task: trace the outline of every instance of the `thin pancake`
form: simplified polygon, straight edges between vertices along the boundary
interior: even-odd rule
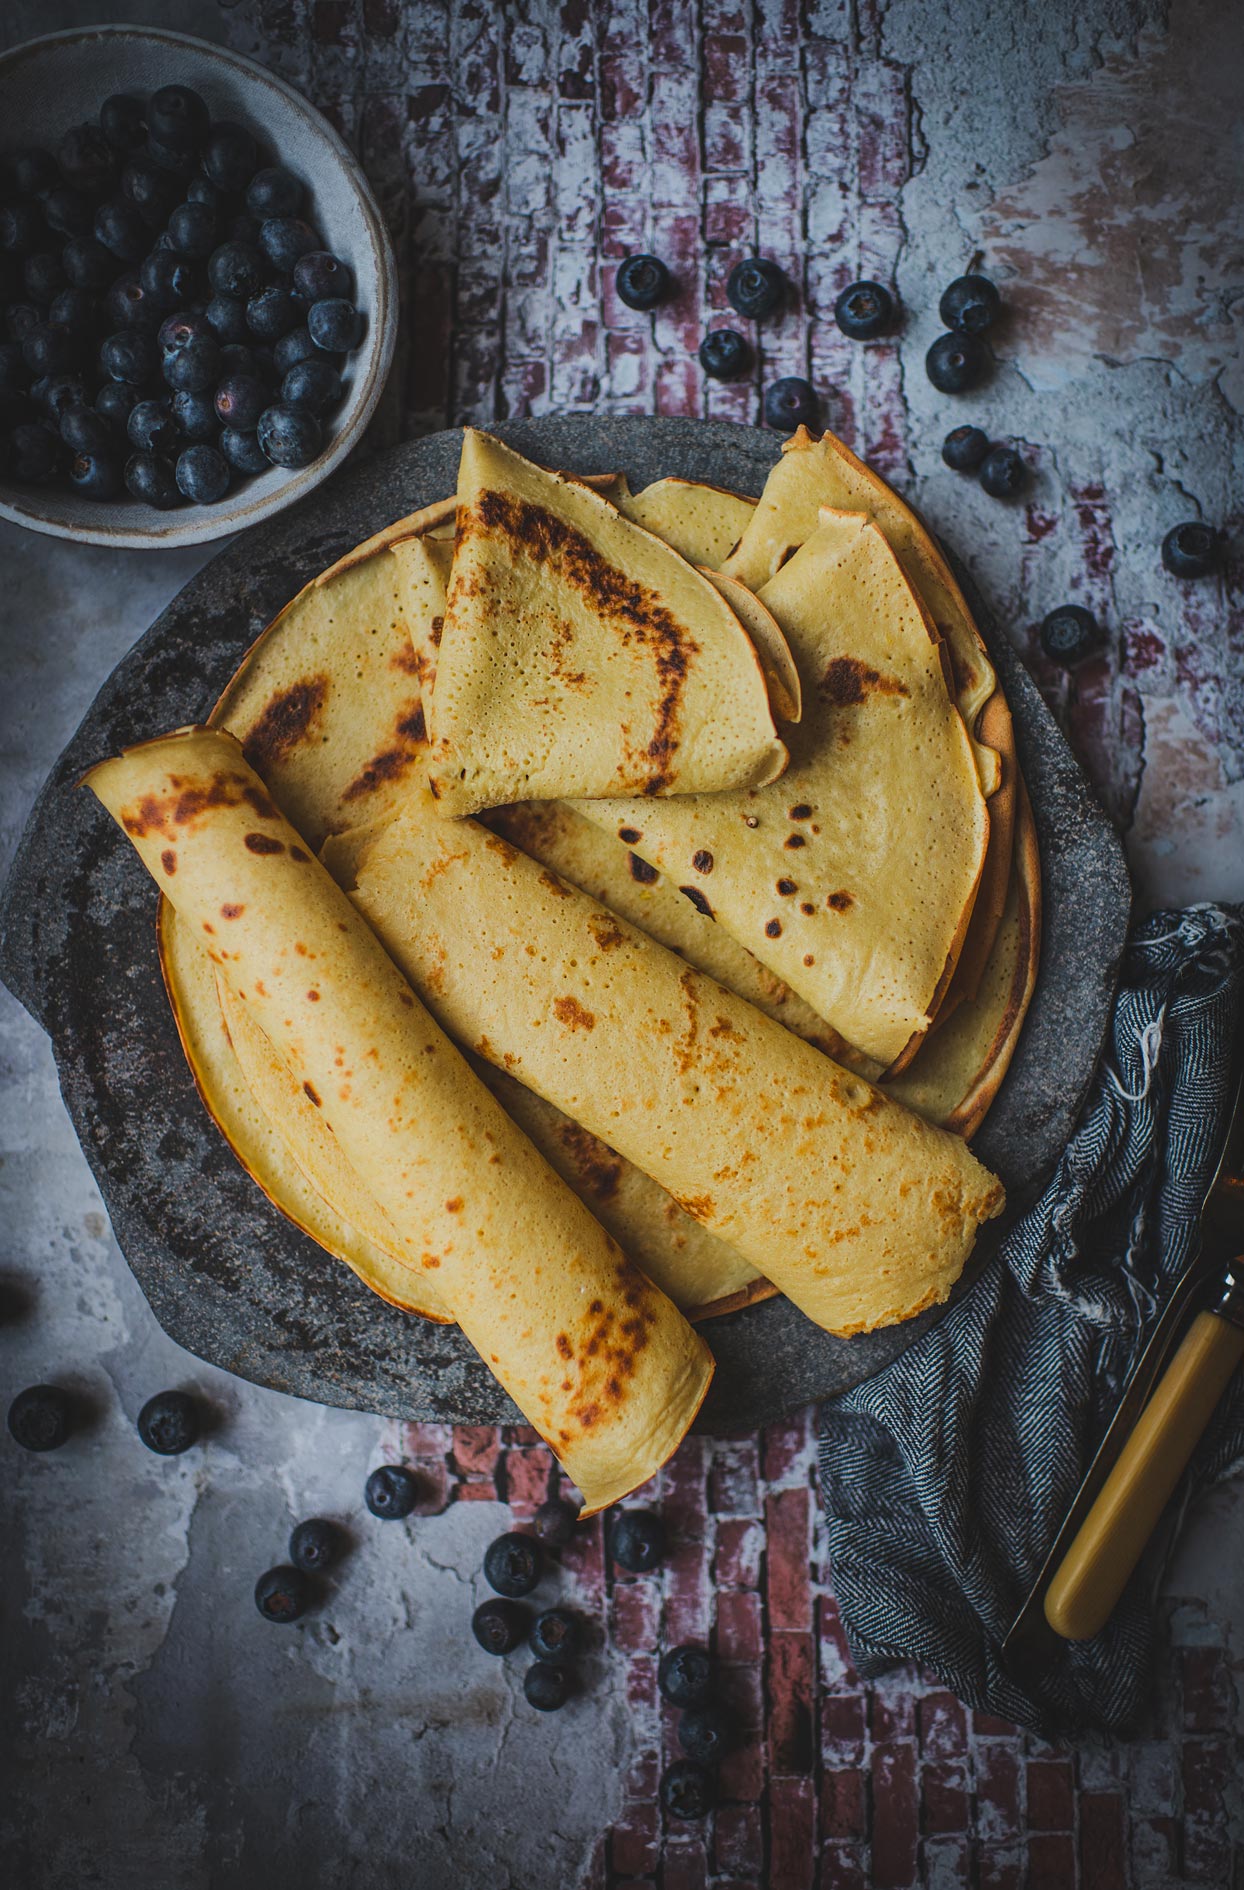
[[[692,564],[717,568],[723,564],[742,535],[755,508],[756,501],[718,487],[670,477],[654,482],[637,493],[621,495],[616,501],[624,515],[673,546]]]

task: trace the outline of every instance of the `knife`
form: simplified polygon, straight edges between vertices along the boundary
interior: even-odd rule
[[[1230,1378],[1244,1357],[1244,1062],[1237,1075],[1228,1129],[1203,1202],[1199,1243],[1170,1296],[1036,1580],[1003,1643],[1003,1661],[1021,1671],[1053,1656],[1061,1641],[1089,1639],[1106,1624]]]

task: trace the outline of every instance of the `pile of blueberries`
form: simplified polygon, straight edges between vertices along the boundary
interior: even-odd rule
[[[303,467],[319,456],[328,419],[342,398],[344,359],[361,342],[365,320],[353,303],[352,271],[326,248],[307,215],[306,187],[289,169],[268,162],[252,132],[238,123],[211,120],[204,100],[190,87],[172,83],[143,101],[123,94],[105,100],[98,120],[67,131],[55,156],[41,147],[8,151],[0,161],[0,304],[0,476],[35,486],[60,481],[85,497],[109,501],[124,493],[157,508],[221,500],[236,480],[270,469]]]

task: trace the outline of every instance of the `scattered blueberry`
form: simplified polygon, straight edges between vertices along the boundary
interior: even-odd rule
[[[304,189],[300,179],[287,169],[279,167],[266,167],[256,172],[246,189],[246,207],[251,214],[261,219],[296,216],[303,202]]]
[[[292,281],[295,293],[308,302],[326,299],[350,298],[353,292],[353,272],[333,254],[322,250],[314,250],[300,255],[293,268]]]
[[[851,284],[842,290],[834,303],[834,318],[840,330],[851,339],[872,340],[887,331],[892,323],[894,306],[891,294],[883,285],[864,279]]]
[[[304,1572],[315,1573],[324,1571],[340,1559],[343,1546],[342,1531],[333,1523],[325,1519],[309,1519],[298,1524],[292,1532],[289,1544],[290,1562]]]
[[[221,121],[212,126],[201,147],[200,159],[203,173],[222,192],[232,195],[244,190],[255,171],[258,161],[258,148],[254,137],[245,127],[229,121]]]
[[[72,1411],[70,1399],[59,1387],[39,1383],[19,1393],[10,1405],[8,1412],[8,1427],[13,1439],[23,1448],[37,1453],[61,1447],[69,1435],[72,1425]]]
[[[327,352],[343,353],[357,347],[362,337],[364,324],[362,315],[349,301],[339,298],[329,298],[312,304],[307,312],[306,325],[313,341],[317,347]]]
[[[928,379],[938,390],[947,393],[962,392],[977,384],[984,372],[987,357],[983,345],[974,334],[957,332],[940,335],[931,345],[926,356],[926,371]]]
[[[770,384],[764,395],[764,418],[768,426],[788,432],[801,425],[815,427],[819,422],[820,404],[815,391],[806,379],[792,376],[782,378]]]
[[[578,1510],[574,1505],[560,1498],[552,1497],[543,1502],[536,1510],[532,1519],[533,1532],[540,1542],[551,1547],[564,1547],[572,1540],[578,1520]]]
[[[264,257],[256,246],[244,242],[230,241],[219,246],[212,254],[208,263],[209,282],[214,293],[245,301],[266,285],[268,273]]]
[[[1162,540],[1161,557],[1163,565],[1170,574],[1180,579],[1198,579],[1209,575],[1218,567],[1220,552],[1220,537],[1213,527],[1201,521],[1194,520],[1175,525]]]
[[[197,145],[208,131],[209,117],[207,105],[198,93],[183,84],[169,84],[156,91],[148,101],[146,116],[150,136],[169,146],[183,149]]]
[[[483,1572],[490,1586],[499,1594],[511,1598],[519,1598],[530,1593],[539,1580],[541,1569],[540,1545],[530,1536],[509,1532],[494,1540],[485,1552]]]
[[[500,1599],[487,1599],[476,1608],[472,1617],[472,1631],[477,1642],[489,1654],[500,1657],[509,1653],[521,1645],[527,1634],[528,1612],[514,1600]]]
[[[720,1707],[709,1703],[691,1708],[683,1713],[678,1725],[678,1740],[688,1757],[706,1764],[717,1764],[732,1745],[732,1729],[730,1721]]]
[[[281,383],[281,401],[287,405],[307,408],[314,413],[321,414],[336,405],[340,400],[344,391],[339,373],[323,357],[294,364]]]
[[[659,1787],[660,1802],[667,1815],[684,1820],[701,1819],[712,1809],[716,1797],[713,1776],[705,1765],[690,1759],[682,1759],[671,1764],[661,1776]]]
[[[120,331],[107,337],[101,346],[99,359],[101,369],[109,378],[139,387],[151,379],[156,368],[156,351],[148,334],[138,328]]]
[[[672,285],[669,270],[662,260],[650,254],[638,254],[627,257],[618,267],[616,278],[617,294],[626,307],[639,311],[651,310],[667,297]]]
[[[150,243],[150,235],[138,210],[123,198],[116,198],[102,204],[95,214],[93,232],[95,239],[121,261],[136,262],[144,256]]]
[[[991,448],[980,464],[978,475],[980,486],[991,497],[1005,499],[1015,497],[1028,483],[1028,468],[1022,457],[1014,448],[1004,445],[996,445]]]
[[[216,415],[213,394],[207,390],[196,392],[182,391],[173,395],[171,405],[173,416],[184,438],[193,443],[210,442],[215,438],[220,423]]]
[[[747,372],[752,362],[752,349],[746,338],[737,331],[728,329],[717,329],[706,335],[699,348],[699,359],[704,371],[712,378],[726,380],[735,378]]]
[[[382,1519],[402,1519],[411,1513],[418,1499],[419,1485],[414,1473],[403,1465],[381,1465],[369,1475],[365,1488],[365,1503],[371,1514]]]
[[[965,275],[954,280],[943,293],[939,302],[939,314],[947,328],[974,334],[982,333],[992,325],[1000,311],[1001,302],[998,290],[992,282],[979,275]]]
[[[261,414],[257,428],[259,442],[266,457],[271,463],[284,468],[296,468],[312,463],[320,450],[321,430],[318,418],[306,408],[275,403]]]
[[[558,1665],[567,1663],[573,1659],[578,1650],[581,1637],[579,1625],[574,1615],[564,1608],[548,1610],[538,1616],[531,1630],[529,1643],[538,1660],[545,1661]]]
[[[942,458],[946,465],[958,472],[975,472],[988,452],[990,443],[986,434],[981,428],[969,424],[953,428],[946,436],[942,448]]]
[[[566,1668],[537,1659],[526,1671],[523,1682],[524,1695],[529,1703],[538,1710],[544,1712],[557,1710],[564,1705],[570,1690],[570,1680]]]
[[[196,337],[181,346],[164,354],[162,370],[165,381],[174,392],[202,392],[211,387],[217,378],[219,363],[219,350],[214,338]]]
[[[713,1668],[711,1658],[705,1648],[685,1643],[667,1652],[661,1658],[658,1671],[658,1684],[662,1695],[674,1705],[681,1708],[697,1707],[705,1703],[711,1694],[713,1682]]]
[[[250,334],[245,304],[228,296],[216,295],[208,302],[204,310],[204,316],[220,344],[242,344],[248,341]]]
[[[140,400],[131,410],[127,422],[127,436],[131,446],[136,452],[168,455],[177,452],[181,439],[181,433],[167,402],[161,399],[148,398]]]
[[[310,1585],[304,1572],[293,1566],[279,1566],[266,1571],[257,1581],[254,1592],[256,1605],[262,1616],[268,1621],[279,1624],[289,1624],[299,1619],[305,1612],[311,1597]]]
[[[268,471],[271,465],[263,451],[255,431],[244,431],[226,426],[219,433],[219,448],[225,459],[234,470],[245,475],[252,475]],[[186,398],[201,399],[200,395]]]
[[[1067,604],[1048,612],[1040,627],[1040,643],[1047,658],[1058,665],[1069,668],[1082,660],[1098,646],[1100,639],[1097,622],[1092,613],[1082,606]]]
[[[786,279],[779,265],[769,259],[751,258],[736,264],[727,281],[727,299],[736,312],[747,318],[758,319],[776,310],[784,299]]]
[[[667,1539],[665,1526],[660,1516],[649,1510],[623,1510],[615,1516],[610,1534],[611,1557],[623,1568],[634,1573],[646,1572],[656,1567],[664,1557]]]
[[[128,151],[143,143],[146,135],[146,118],[143,105],[135,98],[121,93],[105,99],[100,111],[100,127],[109,144],[118,152]]]
[[[188,259],[202,260],[210,256],[217,245],[217,219],[215,211],[207,205],[187,200],[173,210],[168,219],[168,232],[175,250]]]
[[[201,1433],[201,1415],[195,1399],[184,1391],[170,1390],[155,1395],[144,1404],[138,1416],[137,1429],[142,1442],[157,1455],[175,1455],[183,1453],[197,1442]]]
[[[134,499],[162,510],[171,509],[180,502],[180,494],[172,469],[164,459],[145,453],[138,453],[129,457],[124,470],[124,481],[127,490]]]
[[[216,448],[206,443],[190,445],[180,454],[175,464],[174,473],[177,485],[183,496],[195,503],[204,504],[215,503],[225,496],[231,482],[229,465]]]
[[[261,224],[259,232],[259,246],[272,266],[285,274],[291,274],[301,258],[318,251],[320,239],[314,228],[299,217],[270,217]],[[341,291],[328,291],[340,295]]]
[[[59,431],[62,442],[72,454],[103,454],[116,444],[116,430],[103,415],[84,405],[72,405],[59,416]]]

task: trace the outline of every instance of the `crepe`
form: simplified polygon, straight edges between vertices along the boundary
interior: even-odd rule
[[[945,1298],[971,1249],[979,1223],[1001,1210],[1003,1191],[957,1138],[932,1128],[474,821],[446,824],[414,784],[401,806],[384,821],[328,841],[324,859],[445,1029],[636,1163],[824,1328],[845,1335],[901,1320]]]
[[[880,530],[860,515],[822,513],[818,528],[763,589],[762,598],[786,634],[802,677],[806,714],[790,735],[791,765],[780,782],[751,792],[664,800],[576,800],[580,813],[625,840],[632,851],[674,881],[852,1045],[887,1067],[927,1028],[951,977],[968,926],[987,847],[989,822],[964,723],[946,690],[935,631]]]
[[[652,1286],[538,1155],[435,1025],[360,917],[278,810],[233,737],[219,730],[193,729],[145,744],[91,770],[87,782],[129,837],[149,871],[185,919],[208,939],[212,960],[324,1116],[344,1155],[389,1219],[414,1241],[456,1321],[585,1494],[590,1510],[611,1503],[647,1479],[677,1445],[697,1410],[712,1376],[712,1357],[670,1301]]]
[[[634,525],[594,491],[535,466],[488,436],[467,428],[459,475],[457,537],[429,720],[432,784],[444,815],[458,816],[511,801],[588,794],[640,793],[650,797],[757,785],[777,778],[786,764],[786,750],[774,727],[762,665],[735,612],[704,576],[662,541]]]
[[[668,477],[651,484],[635,494],[624,492],[615,501],[625,516],[663,539],[692,564],[717,568],[723,564],[740,539],[754,511],[756,501],[715,486]]]

